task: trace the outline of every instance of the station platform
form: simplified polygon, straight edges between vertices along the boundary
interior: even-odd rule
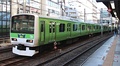
[[[120,35],[115,35],[113,36],[109,39],[98,49],[88,58],[84,64],[81,65],[84,66],[120,66]]]

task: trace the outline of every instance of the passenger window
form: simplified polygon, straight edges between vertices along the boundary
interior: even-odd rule
[[[77,24],[73,24],[73,31],[77,31]]]
[[[81,30],[81,25],[79,25],[79,29]]]
[[[41,25],[41,32],[44,32],[44,25],[45,21],[40,21]]]
[[[85,30],[85,25],[82,25],[82,30]]]
[[[65,24],[61,23],[59,26],[59,32],[64,32],[65,30]]]
[[[53,22],[51,21],[49,25],[49,30],[50,34],[51,32],[55,32],[55,22]]]
[[[43,32],[43,24],[41,24],[41,32]]]
[[[49,24],[49,31],[51,34],[52,30],[51,21]]]

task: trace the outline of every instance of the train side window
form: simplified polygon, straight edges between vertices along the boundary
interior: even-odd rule
[[[65,24],[61,23],[59,26],[59,32],[64,32],[65,30]]]
[[[94,26],[94,31],[96,28],[96,26]]]
[[[70,28],[70,23],[68,23],[67,26],[67,31],[71,31],[69,30]]]
[[[41,32],[43,32],[43,24],[41,24]]]
[[[93,32],[95,30],[95,26],[93,26]]]
[[[99,26],[99,29],[101,29],[101,26]]]
[[[73,24],[73,31],[77,31],[77,24]]]
[[[68,28],[69,26],[68,31],[71,31],[71,24],[69,22],[68,26]]]
[[[96,29],[98,29],[98,26],[96,26]]]
[[[55,26],[56,22],[54,22],[50,21],[49,26],[49,30],[50,34],[51,32],[55,32]]]
[[[78,25],[76,23],[76,32],[78,29]]]
[[[44,24],[42,24],[46,21],[42,21],[40,22],[41,24],[41,32],[45,31],[44,30]]]
[[[91,30],[91,26],[88,26],[89,30]]]
[[[51,21],[49,24],[49,31],[51,34],[52,30]]]
[[[56,23],[54,21],[53,26],[53,32],[55,32],[55,25]]]
[[[90,28],[89,25],[87,25],[87,29],[89,32]]]
[[[97,29],[99,29],[99,26],[97,26]]]
[[[73,31],[75,31],[75,24],[73,24]]]
[[[85,25],[82,25],[82,30],[85,30]]]
[[[79,23],[79,28],[81,31],[81,25]]]

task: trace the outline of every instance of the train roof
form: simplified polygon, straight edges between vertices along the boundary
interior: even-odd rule
[[[14,15],[12,16],[21,15],[33,15],[39,17],[52,19],[64,20],[69,21],[76,22],[83,23],[92,24],[99,25],[101,24],[93,23],[85,22],[79,19],[76,19],[64,16],[57,17],[45,16],[36,14],[26,13],[21,13],[19,14]]]
[[[40,15],[39,17],[47,18],[54,19],[62,20],[71,21],[78,22],[82,22],[84,21],[80,20],[68,17],[64,16],[55,17],[47,16]]]
[[[12,16],[21,15],[32,15],[44,18],[56,19],[63,20],[71,21],[78,22],[84,22],[81,20],[75,19],[68,17],[63,16],[57,17],[46,16],[34,14],[28,13],[21,13],[19,14],[14,15]]]

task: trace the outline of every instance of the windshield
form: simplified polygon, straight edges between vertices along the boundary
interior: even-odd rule
[[[16,15],[18,16],[13,16],[12,18],[11,31],[12,32],[17,33],[15,32],[20,33],[32,33],[33,35],[34,31],[34,16],[32,15]]]

